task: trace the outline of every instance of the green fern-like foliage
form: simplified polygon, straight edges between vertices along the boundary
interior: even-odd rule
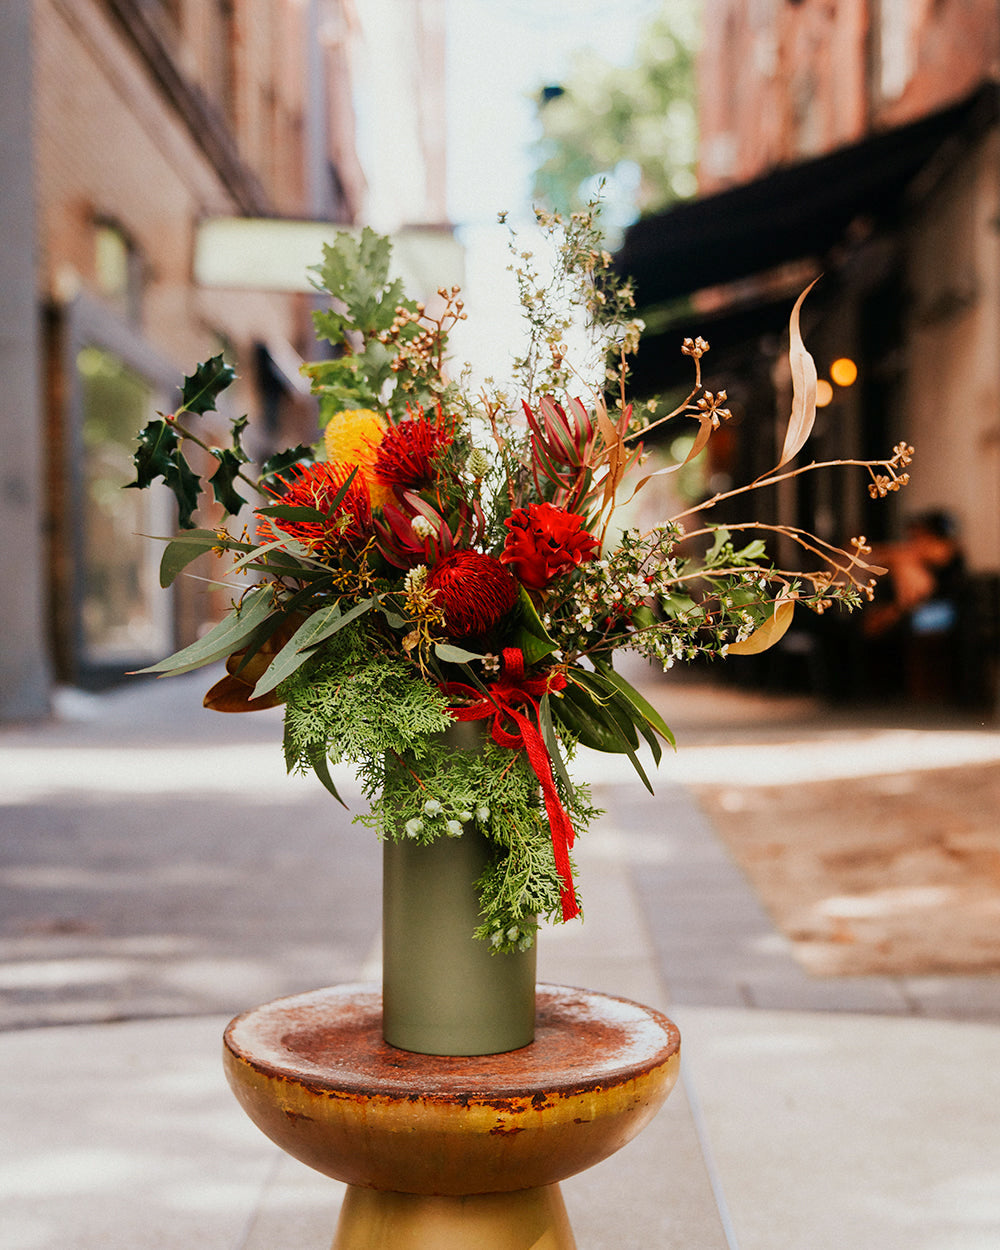
[[[492,843],[494,853],[478,884],[482,922],[475,934],[496,951],[523,949],[532,943],[539,919],[560,914],[560,883],[538,782],[525,755],[494,744],[481,725],[455,725],[443,696],[399,656],[372,648],[370,635],[360,628],[341,630],[280,687],[285,703],[285,754],[288,771],[309,772],[318,757],[354,766],[370,808],[354,819],[374,829],[381,838],[429,843],[439,837],[461,837],[466,828],[477,825]],[[596,814],[585,788],[560,784],[562,799],[578,833]]]

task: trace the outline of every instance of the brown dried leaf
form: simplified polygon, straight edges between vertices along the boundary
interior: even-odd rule
[[[608,471],[603,483],[604,489],[603,507],[607,508],[613,504],[616,493],[632,458],[624,440],[631,409],[623,410],[620,426],[616,426],[610,417],[603,397],[598,397],[595,409],[598,427],[605,443],[605,455]]]
[[[727,655],[752,655],[762,653],[777,643],[787,631],[793,619],[795,603],[793,597],[777,600],[772,614],[748,637],[740,642],[730,644],[727,649]]]
[[[677,471],[687,464],[703,451],[709,440],[714,428],[710,418],[701,418],[701,423],[699,431],[685,459],[659,469],[647,475],[638,482],[633,493],[633,497],[654,477],[663,476]]]
[[[798,297],[791,313],[789,326],[790,340],[789,356],[793,387],[792,410],[780,458],[776,467],[782,467],[799,452],[809,437],[815,421],[817,372],[814,360],[805,347],[800,330],[800,309],[806,297],[816,282],[818,277]]]
[[[225,713],[247,712],[267,709],[280,706],[283,701],[273,691],[257,698],[251,698],[254,683],[243,680],[242,676],[227,674],[206,693],[203,703],[207,709]]]

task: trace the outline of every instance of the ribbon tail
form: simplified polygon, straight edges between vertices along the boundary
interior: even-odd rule
[[[580,909],[576,898],[569,855],[574,839],[572,824],[562,804],[555,786],[548,753],[539,730],[529,719],[513,709],[509,710],[518,724],[531,766],[541,785],[550,827],[555,864],[560,880],[560,894],[563,920],[567,921],[579,915]]]

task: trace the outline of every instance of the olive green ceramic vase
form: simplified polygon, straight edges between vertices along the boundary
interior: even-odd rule
[[[487,943],[472,936],[481,919],[475,884],[489,861],[490,843],[470,822],[459,837],[442,836],[426,846],[409,839],[385,841],[383,851],[383,1035],[386,1042],[401,1049],[425,1054],[462,1056],[501,1053],[528,1045],[534,1038],[536,959],[535,947],[514,953],[494,953]],[[478,725],[458,725],[448,734],[456,749],[478,749],[483,739]]]

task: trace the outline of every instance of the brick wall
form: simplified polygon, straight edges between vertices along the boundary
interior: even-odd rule
[[[312,218],[325,206],[346,221],[357,215],[364,183],[354,152],[349,90],[342,81],[328,95],[339,103],[317,115],[316,68],[347,73],[336,47],[317,46],[307,23],[312,14],[332,21],[343,11],[339,0],[312,6],[286,0],[178,0],[160,5],[132,0],[34,0],[34,164],[38,241],[37,292],[47,328],[48,389],[46,404],[52,620],[62,678],[75,680],[74,635],[79,608],[79,550],[73,547],[75,518],[88,500],[73,497],[73,456],[79,453],[79,413],[72,403],[72,364],[61,354],[81,300],[108,313],[108,323],[178,382],[198,361],[226,347],[237,366],[239,381],[228,399],[232,414],[260,415],[263,403],[256,374],[255,343],[288,342],[306,356],[314,351],[307,296],[199,289],[192,280],[195,227],[202,217],[253,212]],[[128,245],[138,298],[123,302],[107,290],[98,261],[98,233],[108,225]],[[186,585],[177,596],[179,641],[187,641],[229,601]],[[312,403],[290,394],[282,403],[274,441],[281,445],[316,436]]]
[[[997,74],[1000,54],[1000,21],[995,0],[714,0],[705,0],[699,72],[700,188],[705,193],[748,180],[773,167],[854,143],[869,131],[899,125],[961,99],[979,83]]]

